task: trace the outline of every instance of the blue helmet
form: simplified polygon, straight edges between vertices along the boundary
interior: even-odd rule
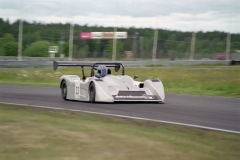
[[[101,77],[105,77],[107,74],[107,67],[104,65],[99,65],[97,69],[97,75]]]

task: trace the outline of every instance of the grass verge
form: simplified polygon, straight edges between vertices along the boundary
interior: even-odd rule
[[[142,81],[151,78],[157,78],[161,79],[164,85],[166,93],[193,94],[202,95],[219,96],[223,96],[240,97],[240,66],[178,66],[172,66],[168,67],[140,67],[126,68],[126,74],[132,77],[137,74],[140,78],[137,80]],[[3,84],[33,85],[44,86],[53,86],[55,87],[59,85],[59,79],[61,75],[66,74],[75,74],[81,76],[81,72],[80,68],[72,67],[60,67],[56,72],[48,68],[26,69],[18,69],[10,68],[0,69],[0,83]],[[89,69],[84,73],[89,74]]]
[[[192,160],[216,160],[236,160],[240,158],[240,135],[236,134],[206,130],[182,126],[173,125],[154,122],[138,120],[119,118],[108,116],[58,110],[45,109],[10,105],[0,104],[0,160],[10,159],[13,160],[40,160],[44,159],[55,160],[74,160],[83,159],[94,160],[96,159],[101,160],[136,159],[141,160],[152,159],[173,160],[177,159]]]

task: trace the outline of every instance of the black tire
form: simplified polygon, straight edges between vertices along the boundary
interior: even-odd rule
[[[64,100],[67,100],[67,85],[65,79],[62,83],[61,87],[61,91],[62,97]]]
[[[89,101],[92,103],[96,102],[95,101],[95,94],[96,96],[95,86],[93,82],[92,82],[89,87]]]

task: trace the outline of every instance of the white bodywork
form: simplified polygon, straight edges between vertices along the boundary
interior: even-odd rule
[[[67,94],[66,99],[73,100],[86,101],[90,101],[89,85],[94,82],[95,90],[95,102],[105,102],[130,101],[134,101],[138,102],[142,101],[149,102],[160,102],[164,103],[165,99],[164,87],[161,81],[157,79],[151,80],[146,80],[143,82],[135,81],[130,76],[124,75],[114,76],[116,75],[108,75],[102,78],[90,77],[83,80],[79,76],[75,75],[63,75],[60,79],[60,88],[62,83],[62,82],[66,81],[67,89]]]

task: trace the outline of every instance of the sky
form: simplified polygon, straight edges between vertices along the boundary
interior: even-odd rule
[[[0,0],[0,18],[7,19],[13,22],[20,18],[30,22],[53,23],[71,23],[81,25],[87,24],[89,26],[96,25],[101,26],[124,27],[149,28],[157,28],[161,29],[196,32],[201,31],[205,32],[210,31],[220,31],[234,33],[240,33],[240,0],[163,0],[95,0]]]

